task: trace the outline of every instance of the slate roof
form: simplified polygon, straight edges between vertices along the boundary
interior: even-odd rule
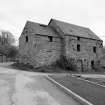
[[[52,28],[48,27],[48,25],[46,25],[42,24],[29,21],[27,21],[26,25],[28,25],[28,29],[29,28],[34,32],[36,33],[34,34],[42,35],[55,36],[55,33]]]
[[[55,22],[57,26],[61,29],[65,36],[66,35],[70,35],[75,36],[78,37],[76,36],[80,37],[92,39],[99,40],[103,41],[97,36],[97,35],[88,28],[76,25],[61,21],[55,19],[51,19],[50,22],[53,21]],[[31,29],[37,34],[43,35],[54,36],[56,35],[55,31],[50,27],[48,26],[50,25],[46,25],[34,22],[28,21],[27,20],[26,26],[27,24],[30,29]]]
[[[50,22],[53,21],[55,22],[57,26],[59,26],[62,31],[63,31],[64,35],[70,35],[82,37],[91,39],[100,40],[102,41],[97,35],[88,28],[83,27],[72,24],[61,21],[53,19],[51,19]],[[49,22],[49,24],[50,24],[50,23]]]

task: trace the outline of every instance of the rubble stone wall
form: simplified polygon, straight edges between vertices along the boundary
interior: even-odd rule
[[[82,66],[81,70],[82,69],[84,71],[88,69],[91,69],[91,61],[93,60],[95,63],[99,58],[100,60],[100,58],[102,54],[102,50],[101,52],[102,47],[102,43],[101,41],[91,40],[93,39],[79,38],[78,40],[78,37],[69,36],[65,36],[66,44],[66,54],[69,59],[69,57],[71,58],[75,58],[81,67]],[[77,51],[77,44],[81,45],[80,46],[80,51]],[[96,53],[93,52],[93,47],[95,46],[96,48]]]

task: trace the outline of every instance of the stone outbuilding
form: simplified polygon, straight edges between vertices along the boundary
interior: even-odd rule
[[[51,64],[60,58],[60,55],[63,55],[67,57],[68,58],[72,58],[76,60],[77,66],[79,69],[77,70],[85,71],[88,69],[89,69],[93,68],[94,64],[99,60],[102,54],[103,42],[97,35],[88,28],[83,27],[72,24],[53,19],[51,19],[48,25],[45,25],[33,22],[27,21],[24,28],[22,33],[19,39],[19,48],[20,54],[24,57],[21,57],[25,59],[22,59],[19,61],[27,64],[28,63],[36,67],[37,66],[49,65]]]

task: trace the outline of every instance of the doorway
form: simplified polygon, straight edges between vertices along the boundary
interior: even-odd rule
[[[92,60],[91,63],[91,68],[94,69],[94,60]]]
[[[83,69],[82,60],[77,60],[77,67],[78,71],[83,71]]]

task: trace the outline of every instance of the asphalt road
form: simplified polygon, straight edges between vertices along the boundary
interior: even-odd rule
[[[76,77],[70,75],[69,77],[69,75],[67,76],[63,75],[65,76],[61,75],[63,76],[58,75],[60,76],[56,75],[52,75],[54,76],[50,76],[59,83],[71,90],[77,94],[93,104],[94,105],[105,105],[105,87],[103,87],[99,85],[88,82],[82,78]],[[91,76],[94,80],[94,78],[103,79],[105,78],[105,77],[104,75],[96,74],[81,74],[82,76],[87,78],[88,77],[90,78]],[[80,76],[80,74],[76,74],[76,75]]]
[[[58,88],[52,83],[48,80],[46,79],[46,75],[48,74],[43,74],[39,73],[29,72],[13,69],[5,67],[3,67],[1,63],[0,65],[0,105],[79,105],[79,103],[78,103],[69,96],[62,91]]]

